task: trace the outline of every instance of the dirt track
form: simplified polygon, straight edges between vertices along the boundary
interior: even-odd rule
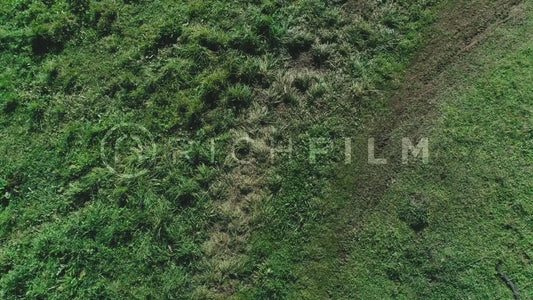
[[[507,1],[503,0],[494,1],[480,0],[473,1],[458,1],[443,8],[431,34],[426,38],[427,46],[416,55],[406,74],[403,87],[394,95],[393,100],[394,109],[393,114],[396,118],[395,123],[400,122],[406,118],[407,109],[416,106],[415,112],[426,114],[432,110],[427,104],[427,99],[431,98],[437,91],[455,83],[443,79],[447,69],[452,65],[457,63],[465,52],[469,52],[479,45],[496,26],[509,20],[514,12],[519,8],[522,1],[518,0]]]
[[[388,164],[382,168],[373,165],[369,166],[365,161],[357,166],[342,170],[343,177],[336,181],[343,183],[335,188],[340,190],[349,188],[352,199],[359,199],[352,207],[347,208],[350,227],[356,230],[359,221],[366,212],[379,202],[384,192],[394,179],[394,175],[401,166],[401,154],[397,149],[397,135],[408,136],[414,140],[421,136],[427,128],[424,122],[438,117],[438,95],[459,83],[450,72],[451,69],[468,71],[469,63],[464,59],[466,53],[482,45],[485,38],[499,25],[512,19],[522,8],[522,1],[516,0],[509,1],[501,0],[496,1],[480,0],[468,1],[463,0],[450,2],[442,8],[436,22],[429,31],[425,48],[416,54],[404,77],[402,87],[389,96],[390,113],[383,115],[376,115],[374,124],[370,125],[366,135],[376,137],[376,153],[387,159]],[[358,151],[366,152],[366,143]],[[341,240],[346,232],[342,233],[338,235]],[[342,261],[342,253],[338,259]],[[365,181],[364,185],[358,184]]]

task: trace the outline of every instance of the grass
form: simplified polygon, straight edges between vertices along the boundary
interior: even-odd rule
[[[431,164],[402,171],[395,179],[395,183],[386,191],[382,202],[366,217],[354,243],[349,262],[342,270],[351,288],[344,289],[345,295],[364,297],[377,294],[381,297],[452,298],[456,297],[509,298],[511,293],[495,274],[495,266],[501,261],[525,298],[531,297],[531,266],[529,262],[531,241],[531,181],[529,177],[531,170],[531,151],[527,119],[531,109],[526,91],[531,89],[531,41],[518,38],[519,46],[498,57],[503,49],[486,49],[482,58],[492,65],[483,73],[465,76],[463,85],[448,95],[443,95],[442,116],[430,133],[433,143]],[[420,217],[421,211],[424,219],[423,230],[413,230],[412,220]]]
[[[220,298],[348,298],[381,295],[425,296],[452,295],[458,283],[451,281],[447,272],[432,271],[438,283],[431,291],[422,275],[428,273],[435,256],[428,257],[439,237],[461,232],[464,248],[477,254],[467,231],[460,231],[484,213],[497,213],[491,230],[504,243],[512,237],[497,225],[521,213],[526,217],[529,208],[522,191],[529,187],[525,171],[519,168],[528,163],[519,153],[498,165],[496,159],[506,151],[497,139],[477,140],[478,143],[494,144],[495,152],[480,152],[478,174],[498,169],[501,174],[492,179],[478,179],[468,184],[472,196],[483,197],[503,193],[502,183],[519,182],[521,188],[508,187],[501,196],[518,197],[509,207],[522,207],[523,213],[494,203],[493,206],[481,206],[481,197],[471,202],[487,211],[465,211],[461,199],[467,198],[446,194],[447,186],[432,182],[431,196],[442,202],[426,200],[426,194],[419,203],[395,198],[420,190],[424,182],[404,179],[440,172],[449,150],[463,140],[461,153],[470,151],[480,133],[493,133],[495,124],[505,124],[500,133],[516,132],[510,143],[521,152],[527,145],[521,144],[523,134],[512,129],[526,122],[527,100],[522,103],[524,110],[518,115],[512,100],[528,89],[527,73],[514,71],[526,66],[530,52],[517,48],[518,58],[509,53],[478,85],[488,85],[496,88],[484,95],[470,89],[467,98],[478,102],[447,100],[432,138],[449,142],[431,152],[441,159],[421,169],[414,168],[398,174],[400,184],[390,187],[376,207],[371,201],[356,209],[345,201],[350,198],[352,180],[387,182],[381,173],[372,178],[338,169],[344,158],[344,137],[373,126],[374,116],[388,113],[389,106],[385,99],[400,83],[414,53],[423,45],[423,35],[437,16],[437,2],[423,1],[396,1],[382,5],[380,1],[214,1],[176,3],[172,1],[8,1],[0,8],[0,61],[4,67],[0,79],[0,297],[9,298],[156,298],[157,299],[220,299]],[[457,255],[461,246],[449,247],[447,268],[482,259],[486,273],[461,273],[460,276],[468,284],[480,274],[488,275],[487,269],[496,259],[503,259],[502,269],[525,281],[529,273],[521,269],[517,257],[505,259],[497,243],[487,245],[478,256],[460,260]],[[452,209],[466,214],[458,217],[455,231],[445,231],[444,199],[454,199]],[[317,155],[317,163],[309,162],[309,141],[332,141],[323,145],[329,153]],[[526,224],[517,221],[509,226],[522,231],[523,239],[514,239],[527,254]],[[379,221],[388,213],[398,211],[399,217],[390,219],[397,236],[387,236],[387,224]],[[465,124],[477,122],[475,110],[488,116],[479,131],[471,132]],[[354,160],[365,158],[366,145],[354,139]],[[393,247],[404,261],[401,268],[390,262],[384,267]],[[404,223],[422,224],[421,234],[435,227],[424,240]],[[354,243],[348,226],[357,223],[359,243]],[[508,101],[507,106],[486,105],[485,98]],[[468,175],[463,162],[445,164]],[[470,290],[471,295],[487,295],[487,287]],[[234,149],[237,156],[251,163],[239,165],[231,156]],[[497,296],[509,291],[494,277],[493,284],[500,284]],[[447,179],[446,184],[457,186],[464,178]],[[508,114],[512,121],[494,120],[494,116]],[[349,217],[365,215],[364,220],[349,223]],[[516,76],[515,84],[510,90],[506,78]],[[377,277],[364,269],[394,275]],[[483,187],[486,195],[473,192]],[[288,145],[294,149],[289,160]]]
[[[249,136],[258,141],[247,152],[268,154],[266,146],[270,136],[283,142],[282,133],[267,133],[270,124],[290,124],[289,134],[297,137],[312,119],[291,122],[294,112],[309,114],[316,108],[305,103],[311,99],[323,108],[314,136],[325,132],[352,79],[352,59],[377,67],[357,76],[367,90],[383,84],[377,68],[389,68],[386,59],[407,63],[405,54],[415,51],[419,32],[431,19],[426,2],[386,7],[354,21],[348,7],[324,1],[272,2],[221,2],[186,3],[134,1],[7,1],[1,10],[2,65],[8,66],[2,71],[1,136],[3,199],[1,217],[2,239],[0,288],[3,297],[58,297],[217,298],[247,291],[255,284],[247,279],[262,273],[264,261],[253,253],[267,250],[249,247],[255,229],[269,224],[262,212],[271,210],[276,201],[261,207],[273,194],[268,187],[279,186],[275,169],[284,164],[259,162],[246,170],[229,159],[232,137]],[[294,188],[291,193],[275,196],[278,202],[292,203],[293,211],[307,214],[306,194]],[[295,226],[288,214],[280,212],[279,227],[272,232]],[[120,134],[132,140],[121,142],[117,149],[105,139]],[[263,290],[262,295],[283,295],[286,282],[278,282],[279,291]],[[147,141],[155,143],[156,155],[142,153]],[[310,168],[309,173],[324,172],[330,163]],[[112,153],[133,147],[140,153]],[[302,168],[295,161],[288,166],[296,173]],[[342,120],[336,119],[334,132],[342,130]],[[404,15],[391,24],[391,14]],[[347,76],[339,82],[336,69]],[[141,168],[137,176],[122,176]],[[100,153],[103,139],[106,153]],[[310,193],[320,193],[318,185]],[[378,59],[378,53],[391,53]]]
[[[381,155],[389,158],[389,165],[385,167],[352,165],[338,168],[338,177],[328,188],[330,193],[325,199],[333,203],[333,212],[319,225],[311,225],[313,233],[305,246],[305,259],[294,264],[302,266],[295,280],[301,284],[295,288],[297,295],[346,299],[388,298],[512,298],[512,292],[499,277],[496,267],[499,263],[525,299],[531,297],[531,203],[531,128],[529,120],[531,115],[531,40],[528,33],[531,28],[531,5],[519,6],[508,22],[491,32],[483,47],[462,57],[440,77],[447,85],[431,98],[431,103],[437,103],[438,117],[426,107],[421,110],[418,103],[413,104],[414,117],[399,121],[393,131],[385,134],[393,143],[382,150]],[[429,136],[431,155],[429,164],[416,163],[400,167],[393,161],[399,159],[399,142],[403,136]],[[361,143],[364,150],[366,140]]]

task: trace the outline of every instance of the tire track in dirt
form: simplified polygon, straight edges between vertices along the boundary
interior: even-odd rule
[[[450,78],[445,78],[448,70],[451,66],[459,63],[464,54],[479,46],[496,27],[511,19],[523,2],[519,0],[506,1],[502,0],[495,1],[477,0],[475,1],[457,1],[443,8],[431,34],[427,38],[427,46],[416,55],[405,76],[404,85],[392,98],[394,124],[393,128],[404,120],[413,118],[416,122],[418,118],[429,117],[433,116],[433,105],[426,100],[434,97],[437,92],[455,84]],[[419,116],[413,116],[408,110],[414,110]]]
[[[449,3],[441,9],[438,19],[428,33],[426,47],[416,54],[406,72],[401,88],[389,96],[390,113],[384,116],[376,115],[373,123],[368,126],[369,130],[365,134],[369,137],[376,137],[376,153],[387,159],[388,164],[383,166],[369,165],[364,158],[357,166],[339,167],[339,178],[332,184],[333,190],[342,191],[343,197],[354,199],[342,209],[337,236],[340,244],[338,258],[340,266],[346,263],[350,246],[348,242],[357,232],[361,221],[364,217],[381,198],[394,179],[395,175],[401,166],[401,159],[395,134],[401,133],[415,141],[427,130],[426,121],[438,117],[437,100],[439,93],[459,83],[449,72],[453,69],[468,72],[468,63],[463,59],[467,53],[482,45],[484,41],[494,29],[515,17],[521,10],[523,2],[519,0],[508,1],[502,0],[494,1],[480,0],[470,1],[462,0]],[[367,156],[366,141],[362,141],[361,147],[353,151],[362,151]]]

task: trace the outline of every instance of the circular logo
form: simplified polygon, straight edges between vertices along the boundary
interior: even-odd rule
[[[145,127],[135,124],[128,123],[115,126],[108,131],[101,142],[101,157],[104,164],[110,171],[122,177],[131,178],[147,173],[147,168],[155,156],[156,152],[156,146],[150,133]]]

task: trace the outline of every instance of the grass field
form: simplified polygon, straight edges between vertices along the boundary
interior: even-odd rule
[[[533,56],[531,4],[514,7],[506,22],[488,32],[483,46],[459,58],[439,79],[453,84],[439,91],[429,99],[437,107],[439,117],[422,120],[420,126],[405,124],[392,134],[397,137],[413,131],[419,136],[429,136],[431,143],[431,163],[401,169],[394,177],[379,203],[365,214],[352,238],[349,261],[341,267],[342,288],[335,291],[333,298],[428,298],[511,299],[513,294],[497,272],[497,267],[512,280],[523,299],[533,298],[533,266],[531,262],[533,234],[532,211],[533,183],[531,179],[533,158],[532,127]]]
[[[0,9],[0,185],[0,298],[105,299],[268,299],[511,298],[513,293],[500,276],[510,279],[525,300],[533,296],[531,248],[533,242],[532,183],[532,6],[518,1],[320,1],[238,1],[50,0],[46,1],[6,0]],[[429,137],[430,161],[401,165],[401,138]],[[389,165],[367,164],[367,137],[375,137],[377,157],[387,157]]]

